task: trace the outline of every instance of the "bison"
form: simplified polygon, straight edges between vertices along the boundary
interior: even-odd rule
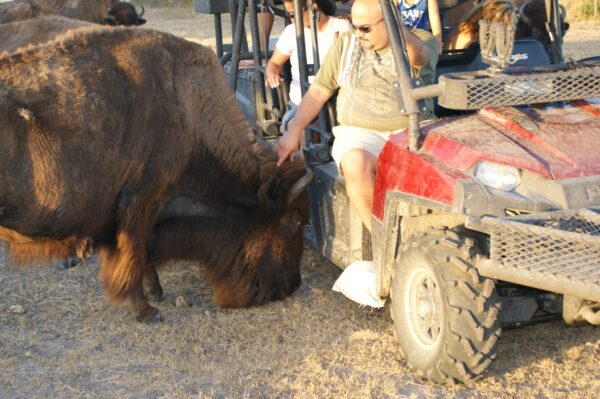
[[[210,49],[161,32],[123,28],[108,29],[94,26],[69,32],[53,41],[0,56],[0,154],[0,240],[8,242],[9,253],[20,263],[39,262],[86,254],[92,241],[101,258],[100,280],[109,301],[127,303],[129,312],[139,321],[160,320],[160,312],[146,301],[162,294],[155,267],[169,259],[187,259],[201,261],[215,289],[215,302],[221,306],[248,306],[288,296],[300,285],[299,263],[303,245],[301,220],[305,217],[305,204],[297,194],[306,183],[304,166],[302,162],[287,163],[277,168],[274,148],[254,135],[228,87],[220,62]]]
[[[11,53],[22,47],[38,45],[55,39],[59,36],[64,34],[69,30],[83,29],[98,26],[88,22],[57,16],[50,15],[28,20],[20,20],[10,23],[0,24],[0,52],[5,51]]]
[[[144,10],[143,5],[139,16],[134,6],[126,2],[114,0],[14,0],[9,2],[0,4],[0,23],[6,23],[33,18],[45,15],[61,15],[69,18],[87,21],[100,24],[117,25],[142,25],[147,21],[143,18]]]

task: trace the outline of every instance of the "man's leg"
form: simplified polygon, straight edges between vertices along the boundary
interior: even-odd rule
[[[364,225],[371,231],[371,219],[373,203],[373,195],[375,180],[375,175],[377,164],[377,157],[370,153],[361,149],[356,148],[348,151],[344,154],[340,162],[341,170],[346,186],[346,191],[350,201],[351,205],[359,215]]]

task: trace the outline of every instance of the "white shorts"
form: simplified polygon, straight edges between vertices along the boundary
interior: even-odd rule
[[[340,172],[340,162],[347,151],[354,149],[360,149],[369,152],[377,158],[390,136],[399,131],[389,132],[382,132],[358,127],[343,125],[333,127],[333,133],[335,138],[332,149],[332,156]]]

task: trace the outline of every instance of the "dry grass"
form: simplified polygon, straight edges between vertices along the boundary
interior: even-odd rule
[[[186,264],[169,265],[160,272],[167,298],[159,305],[167,321],[150,327],[125,317],[124,309],[111,307],[104,302],[96,280],[97,262],[63,272],[51,266],[24,271],[9,270],[4,252],[0,256],[0,389],[5,398],[60,397],[111,397],[182,398],[190,397],[249,398],[298,397],[302,398],[487,397],[509,398],[514,397],[584,398],[600,389],[600,329],[592,327],[567,328],[560,321],[503,332],[499,347],[498,359],[482,379],[466,386],[444,387],[424,383],[411,372],[396,350],[388,310],[375,311],[361,308],[330,289],[338,273],[336,268],[308,249],[303,263],[304,284],[292,298],[262,307],[236,311],[216,309],[210,299],[211,291],[200,278],[194,265]],[[8,306],[21,304],[27,313],[21,315],[7,313]],[[175,299],[182,295],[191,306],[176,309]]]
[[[107,306],[97,282],[98,263],[94,259],[87,265],[64,272],[51,266],[25,271],[11,270],[4,249],[0,247],[0,398],[190,398],[593,398],[600,392],[600,329],[589,326],[569,328],[559,321],[502,332],[498,357],[483,378],[466,386],[448,387],[431,385],[422,381],[411,372],[396,350],[388,308],[378,311],[360,308],[339,294],[329,290],[340,271],[308,249],[303,260],[303,285],[291,298],[262,307],[243,310],[219,310],[212,304],[210,291],[192,264],[172,264],[159,271],[167,299],[158,305],[167,320],[162,324],[149,326],[137,323],[125,315],[125,309]],[[212,18],[193,14],[192,9],[148,9],[149,25],[212,44]],[[566,55],[575,58],[593,55],[600,46],[600,23],[576,23],[566,37]],[[26,311],[22,316],[7,312],[12,305],[22,305]],[[186,308],[174,307],[177,296],[183,296],[190,306]]]
[[[596,0],[561,0],[560,2],[564,5],[567,10],[568,21],[591,20],[600,20],[600,1]],[[595,17],[593,11],[594,3],[597,7]]]

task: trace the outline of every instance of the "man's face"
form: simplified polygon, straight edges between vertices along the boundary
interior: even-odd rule
[[[367,9],[363,7],[352,8],[352,23],[354,31],[359,40],[361,47],[367,50],[372,50],[376,51],[388,46],[388,37],[381,13],[377,7]]]
[[[294,24],[296,21],[293,4],[293,1],[284,1],[284,7],[286,11],[287,15]],[[303,7],[303,14],[302,18],[303,18],[304,27],[310,27],[310,23],[308,9],[305,5],[305,7]]]

